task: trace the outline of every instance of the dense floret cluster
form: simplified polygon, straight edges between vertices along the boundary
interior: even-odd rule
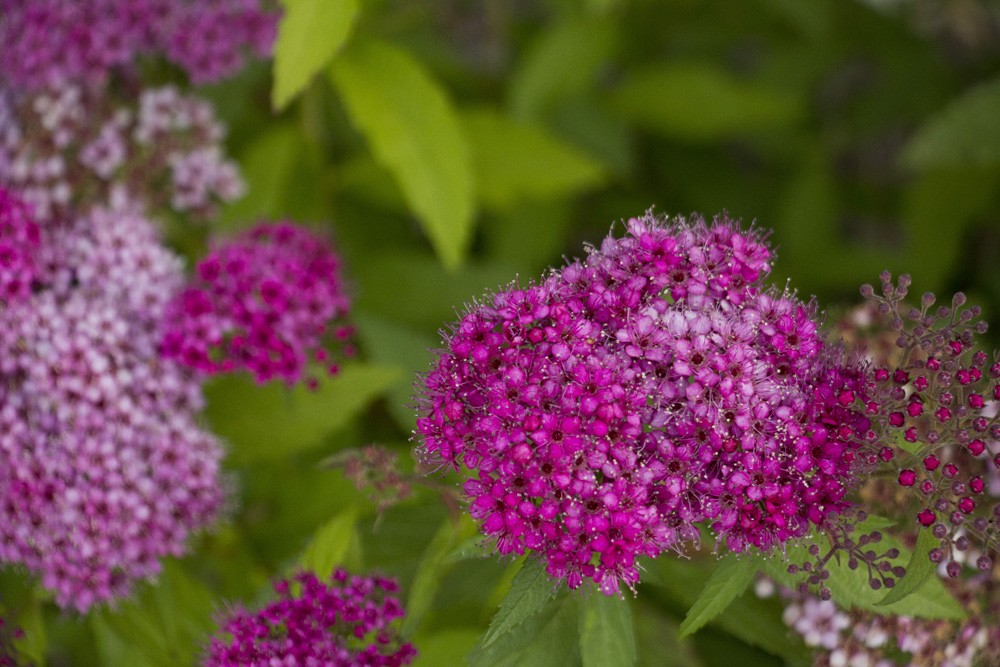
[[[219,80],[241,68],[246,51],[262,57],[269,52],[275,36],[277,16],[259,0],[0,0],[0,82],[18,89],[58,88],[70,83],[102,84],[114,70],[132,68],[140,56],[161,56],[185,70],[192,82],[199,83]]]
[[[134,581],[157,574],[161,556],[182,554],[189,534],[214,520],[224,499],[218,473],[222,451],[216,439],[198,426],[196,415],[203,405],[198,381],[178,364],[159,358],[160,320],[167,300],[181,285],[180,261],[161,245],[151,223],[134,213],[98,210],[67,225],[47,230],[37,256],[39,271],[32,294],[0,309],[0,456],[0,562],[21,564],[40,576],[43,585],[54,592],[57,604],[85,611],[93,604],[126,595]]]
[[[762,285],[772,256],[760,236],[724,218],[713,222],[658,219],[649,215],[629,221],[624,239],[610,237],[583,262],[573,262],[535,286],[508,288],[471,307],[447,338],[434,368],[423,379],[424,410],[417,424],[421,455],[475,473],[464,485],[473,516],[501,554],[539,553],[547,562],[548,573],[575,588],[590,577],[609,595],[637,582],[636,555],[653,556],[698,540],[697,523],[709,521],[721,547],[734,552],[769,551],[843,511],[859,471],[878,462],[866,443],[874,437],[867,418],[856,409],[865,387],[863,371],[825,346],[818,333],[816,307]]]
[[[330,347],[350,336],[350,328],[336,323],[347,314],[350,303],[340,276],[340,260],[327,241],[302,227],[286,222],[260,225],[220,244],[198,263],[195,280],[170,305],[162,354],[206,374],[249,370],[261,384],[277,377],[290,384],[305,378],[310,361],[327,364],[328,372],[335,373],[338,367],[330,360]],[[350,353],[350,346],[344,346],[341,352]]]
[[[395,593],[399,590],[396,581],[387,578],[350,576],[344,570],[336,570],[326,583],[310,572],[297,575],[292,582],[280,581],[274,586],[281,598],[256,612],[235,611],[222,623],[220,631],[211,641],[204,667],[271,667],[277,665],[327,665],[331,667],[399,667],[409,664],[417,653],[411,644],[400,642],[393,623],[405,614]]]
[[[171,86],[137,90],[134,100],[119,102],[102,92],[68,84],[57,91],[20,94],[0,90],[0,184],[12,189],[32,205],[37,220],[47,222],[73,216],[73,212],[132,200],[151,208],[166,208],[205,219],[213,214],[220,202],[232,201],[242,195],[244,187],[235,164],[225,158],[220,146],[225,132],[208,103]]]
[[[30,207],[22,201],[0,188],[0,304],[8,304],[28,298],[37,271],[36,262],[40,240],[40,231],[31,214]]]

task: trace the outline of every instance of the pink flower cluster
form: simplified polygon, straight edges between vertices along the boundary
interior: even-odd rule
[[[31,217],[30,207],[0,188],[0,303],[7,304],[22,300],[28,297],[36,274],[35,257],[40,241],[39,227]]]
[[[137,90],[135,100],[118,101],[104,92],[67,84],[57,93],[42,91],[21,95],[0,90],[0,183],[15,190],[31,205],[37,218],[46,223],[92,208],[131,200],[154,209],[165,208],[204,219],[213,216],[220,202],[232,201],[242,195],[244,187],[235,164],[225,158],[220,146],[225,133],[210,104],[170,86]]]
[[[246,50],[263,57],[268,54],[275,36],[277,16],[260,0],[0,0],[0,80],[17,89],[58,88],[70,83],[103,83],[113,70],[133,67],[139,56],[162,55],[186,71],[192,82],[199,83],[216,81],[237,71],[242,65]]]
[[[825,346],[817,331],[815,306],[761,287],[772,255],[756,232],[746,233],[726,218],[712,222],[656,219],[651,215],[629,221],[624,239],[610,237],[583,262],[574,262],[528,288],[509,287],[471,308],[447,338],[434,368],[423,378],[424,409],[417,425],[421,456],[475,473],[464,485],[473,516],[501,554],[536,552],[547,561],[547,572],[574,588],[591,577],[607,595],[638,582],[637,555],[654,556],[698,539],[697,524],[708,520],[720,546],[737,553],[755,549],[767,552],[843,511],[859,470],[878,461],[865,443],[874,436],[867,419],[853,407],[865,388],[863,371]]]
[[[127,594],[133,582],[157,574],[161,556],[183,554],[188,535],[214,520],[224,499],[218,476],[222,450],[214,436],[201,429],[196,418],[203,402],[198,381],[178,364],[158,358],[159,322],[168,298],[181,286],[180,261],[160,244],[152,224],[135,214],[98,210],[67,225],[47,230],[35,258],[38,270],[35,288],[27,297],[0,308],[0,506],[0,562],[20,564],[39,576],[61,606],[86,611],[91,605]]]
[[[392,623],[404,615],[400,602],[393,594],[399,590],[396,581],[387,578],[349,576],[344,570],[337,570],[326,583],[310,572],[297,575],[293,582],[281,581],[274,586],[281,598],[255,613],[240,611],[232,612],[221,626],[220,634],[212,639],[204,663],[205,667],[271,667],[279,665],[326,665],[332,667],[399,667],[409,664],[417,653],[410,643],[400,643]]]
[[[328,346],[349,336],[351,328],[330,324],[346,315],[350,302],[339,274],[340,261],[327,241],[300,226],[284,222],[273,224],[261,224],[216,247],[196,267],[197,278],[170,303],[162,349],[163,355],[206,374],[249,370],[261,384],[278,377],[291,384],[302,379],[311,360],[328,364],[329,373],[338,369],[330,360]]]

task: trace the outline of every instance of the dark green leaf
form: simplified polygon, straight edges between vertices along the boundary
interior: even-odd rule
[[[358,14],[357,0],[284,0],[285,11],[279,27],[274,49],[274,85],[272,91],[272,104],[275,109],[282,109],[299,93],[303,90],[315,74],[325,67],[347,38]]]
[[[376,158],[392,172],[442,260],[448,267],[457,267],[461,262],[471,238],[473,215],[473,181],[469,150],[451,103],[443,89],[414,57],[389,44],[367,40],[355,40],[333,64],[330,70],[331,79],[341,96],[354,124],[366,137]]]
[[[680,638],[685,637],[695,632],[727,608],[733,600],[741,596],[757,572],[758,564],[749,558],[739,558],[731,555],[720,559],[701,594],[690,609],[680,628]]]
[[[471,147],[478,191],[484,205],[501,209],[510,207],[526,199],[555,199],[600,184],[606,175],[599,163],[581,151],[549,134],[541,128],[524,122],[516,122],[493,110],[484,108],[462,114],[462,123]]]
[[[544,562],[539,559],[528,558],[514,578],[509,590],[483,639],[483,647],[489,647],[493,642],[542,608],[555,592],[557,585],[546,572]]]
[[[465,539],[476,530],[475,523],[464,513],[457,527],[451,518],[446,519],[422,554],[410,592],[407,604],[407,614],[401,630],[404,636],[410,636],[415,632],[424,616],[431,607],[442,578],[454,565],[457,561],[447,558],[457,543]]]
[[[568,594],[564,594],[549,602],[529,616],[522,619],[521,623],[501,635],[490,646],[478,647],[469,656],[469,667],[575,667],[580,661],[578,638],[576,600]]]
[[[605,595],[593,590],[589,596],[579,601],[579,621],[580,649],[583,667],[633,667],[637,659],[635,630],[629,600]]]
[[[791,93],[762,87],[752,82],[736,79],[721,68],[707,63],[658,65],[632,74],[612,96],[611,103],[614,110],[641,127],[675,138],[696,141],[712,141],[751,132],[787,126],[796,122],[801,114],[801,100]]]
[[[915,169],[950,168],[957,167],[994,165],[1000,162],[1000,79],[995,79],[965,93],[953,101],[937,115],[933,116],[918,130],[902,154],[904,164]]]
[[[592,85],[595,75],[601,66],[607,64],[615,45],[617,25],[606,18],[589,17],[572,19],[545,32],[528,51],[510,81],[510,112],[516,118],[536,118],[552,102],[580,92]]]
[[[205,387],[208,400],[207,414],[214,431],[230,445],[229,454],[234,463],[239,464],[282,457],[320,444],[325,436],[342,427],[399,378],[399,369],[353,363],[345,365],[336,376],[321,379],[315,391],[299,384],[291,390],[278,381],[261,386],[245,375],[235,375],[216,378]]]
[[[940,540],[934,537],[931,528],[920,527],[914,549],[906,566],[906,573],[886,595],[874,604],[884,606],[900,601],[919,590],[936,573],[936,565],[929,559],[928,554],[932,549],[939,546]]]

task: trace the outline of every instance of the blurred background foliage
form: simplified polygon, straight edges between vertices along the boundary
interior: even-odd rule
[[[525,283],[605,237],[610,224],[653,208],[662,214],[727,214],[775,231],[777,282],[814,295],[834,315],[858,301],[857,288],[885,269],[912,273],[916,291],[965,291],[990,314],[1000,310],[1000,5],[974,0],[376,0],[287,0],[274,62],[254,64],[235,79],[202,90],[230,126],[228,144],[249,182],[249,195],[223,212],[213,231],[227,234],[263,218],[289,218],[328,226],[344,259],[355,298],[359,359],[313,393],[230,378],[210,384],[208,420],[229,445],[234,504],[225,525],[196,543],[194,556],[169,563],[157,586],[146,586],[134,601],[79,622],[61,617],[26,590],[8,594],[36,658],[52,665],[180,665],[194,661],[217,610],[267,599],[270,579],[303,563],[328,570],[336,563],[400,577],[409,613],[405,628],[420,652],[417,667],[463,664],[504,598],[517,566],[481,556],[472,526],[434,485],[451,486],[458,476],[435,477],[381,516],[342,473],[320,464],[331,455],[372,443],[388,446],[411,471],[412,385],[460,305],[515,278]],[[808,652],[780,621],[780,603],[746,594],[707,627],[684,641],[676,640],[678,626],[712,570],[715,558],[662,559],[627,606],[638,645],[637,665],[803,665]],[[511,635],[473,654],[474,665],[631,665],[628,631],[621,647],[579,644],[605,615],[595,597],[557,598],[526,622],[538,625],[533,635]],[[597,660],[612,648],[620,663]]]

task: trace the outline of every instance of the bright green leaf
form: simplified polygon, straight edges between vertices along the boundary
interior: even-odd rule
[[[470,144],[479,195],[485,205],[500,209],[507,208],[526,199],[556,199],[600,184],[605,179],[605,172],[599,163],[581,151],[551,135],[541,128],[527,123],[513,121],[495,110],[484,108],[462,114],[462,123]]]
[[[357,550],[359,541],[355,528],[358,515],[358,508],[353,505],[341,512],[317,530],[311,542],[299,559],[298,566],[305,570],[314,572],[320,579],[326,579],[338,565],[354,569],[361,563],[349,562],[352,546]]]
[[[557,586],[545,571],[545,564],[539,559],[529,558],[514,578],[509,590],[483,639],[483,648],[487,647],[496,640],[543,607],[552,596]]]
[[[574,667],[579,664],[580,658],[578,643],[577,612],[576,599],[565,593],[558,598],[550,601],[522,620],[519,624],[500,635],[492,644],[475,649],[469,657],[469,667]]]
[[[716,66],[703,63],[686,63],[655,66],[632,74],[612,95],[611,104],[613,109],[627,119],[646,129],[679,139],[695,141],[714,141],[746,133],[783,127],[795,123],[802,113],[801,99],[786,91],[769,89],[749,81],[738,79]]]
[[[1000,165],[1000,79],[995,79],[965,93],[954,100],[943,110],[929,119],[916,133],[902,153],[902,162],[911,168],[921,170],[970,166]]]
[[[691,607],[680,628],[680,637],[691,635],[727,608],[732,601],[741,596],[757,572],[758,564],[748,558],[739,558],[729,556],[719,561],[700,596]]]
[[[344,365],[336,376],[321,378],[315,391],[300,384],[290,389],[278,381],[261,386],[245,375],[219,376],[205,386],[208,402],[207,414],[214,431],[228,443],[232,462],[241,464],[283,457],[320,444],[325,436],[342,427],[399,379],[399,369],[353,363]]]
[[[583,667],[633,667],[637,660],[636,635],[629,600],[602,594],[593,590],[590,596],[579,601],[579,621],[580,649]]]
[[[419,635],[413,639],[414,645],[418,647],[418,654],[409,667],[438,667],[465,664],[465,658],[468,654],[477,644],[480,633],[477,629],[467,628],[460,629],[448,629],[428,635]]]
[[[929,559],[928,554],[932,549],[939,546],[940,540],[934,537],[931,528],[921,527],[918,532],[917,540],[914,549],[906,566],[906,573],[886,595],[875,604],[880,606],[884,606],[900,601],[919,590],[931,577],[935,575],[936,565]]]
[[[272,91],[272,104],[275,109],[281,110],[298,94],[303,90],[315,74],[323,69],[346,40],[354,24],[358,11],[357,0],[284,0],[285,11],[279,27],[274,49],[274,85]]]
[[[392,172],[446,267],[457,267],[461,262],[471,238],[473,216],[473,180],[469,150],[452,106],[444,90],[413,56],[389,44],[368,40],[355,40],[331,66],[330,75],[354,124],[366,137],[376,158]]]

